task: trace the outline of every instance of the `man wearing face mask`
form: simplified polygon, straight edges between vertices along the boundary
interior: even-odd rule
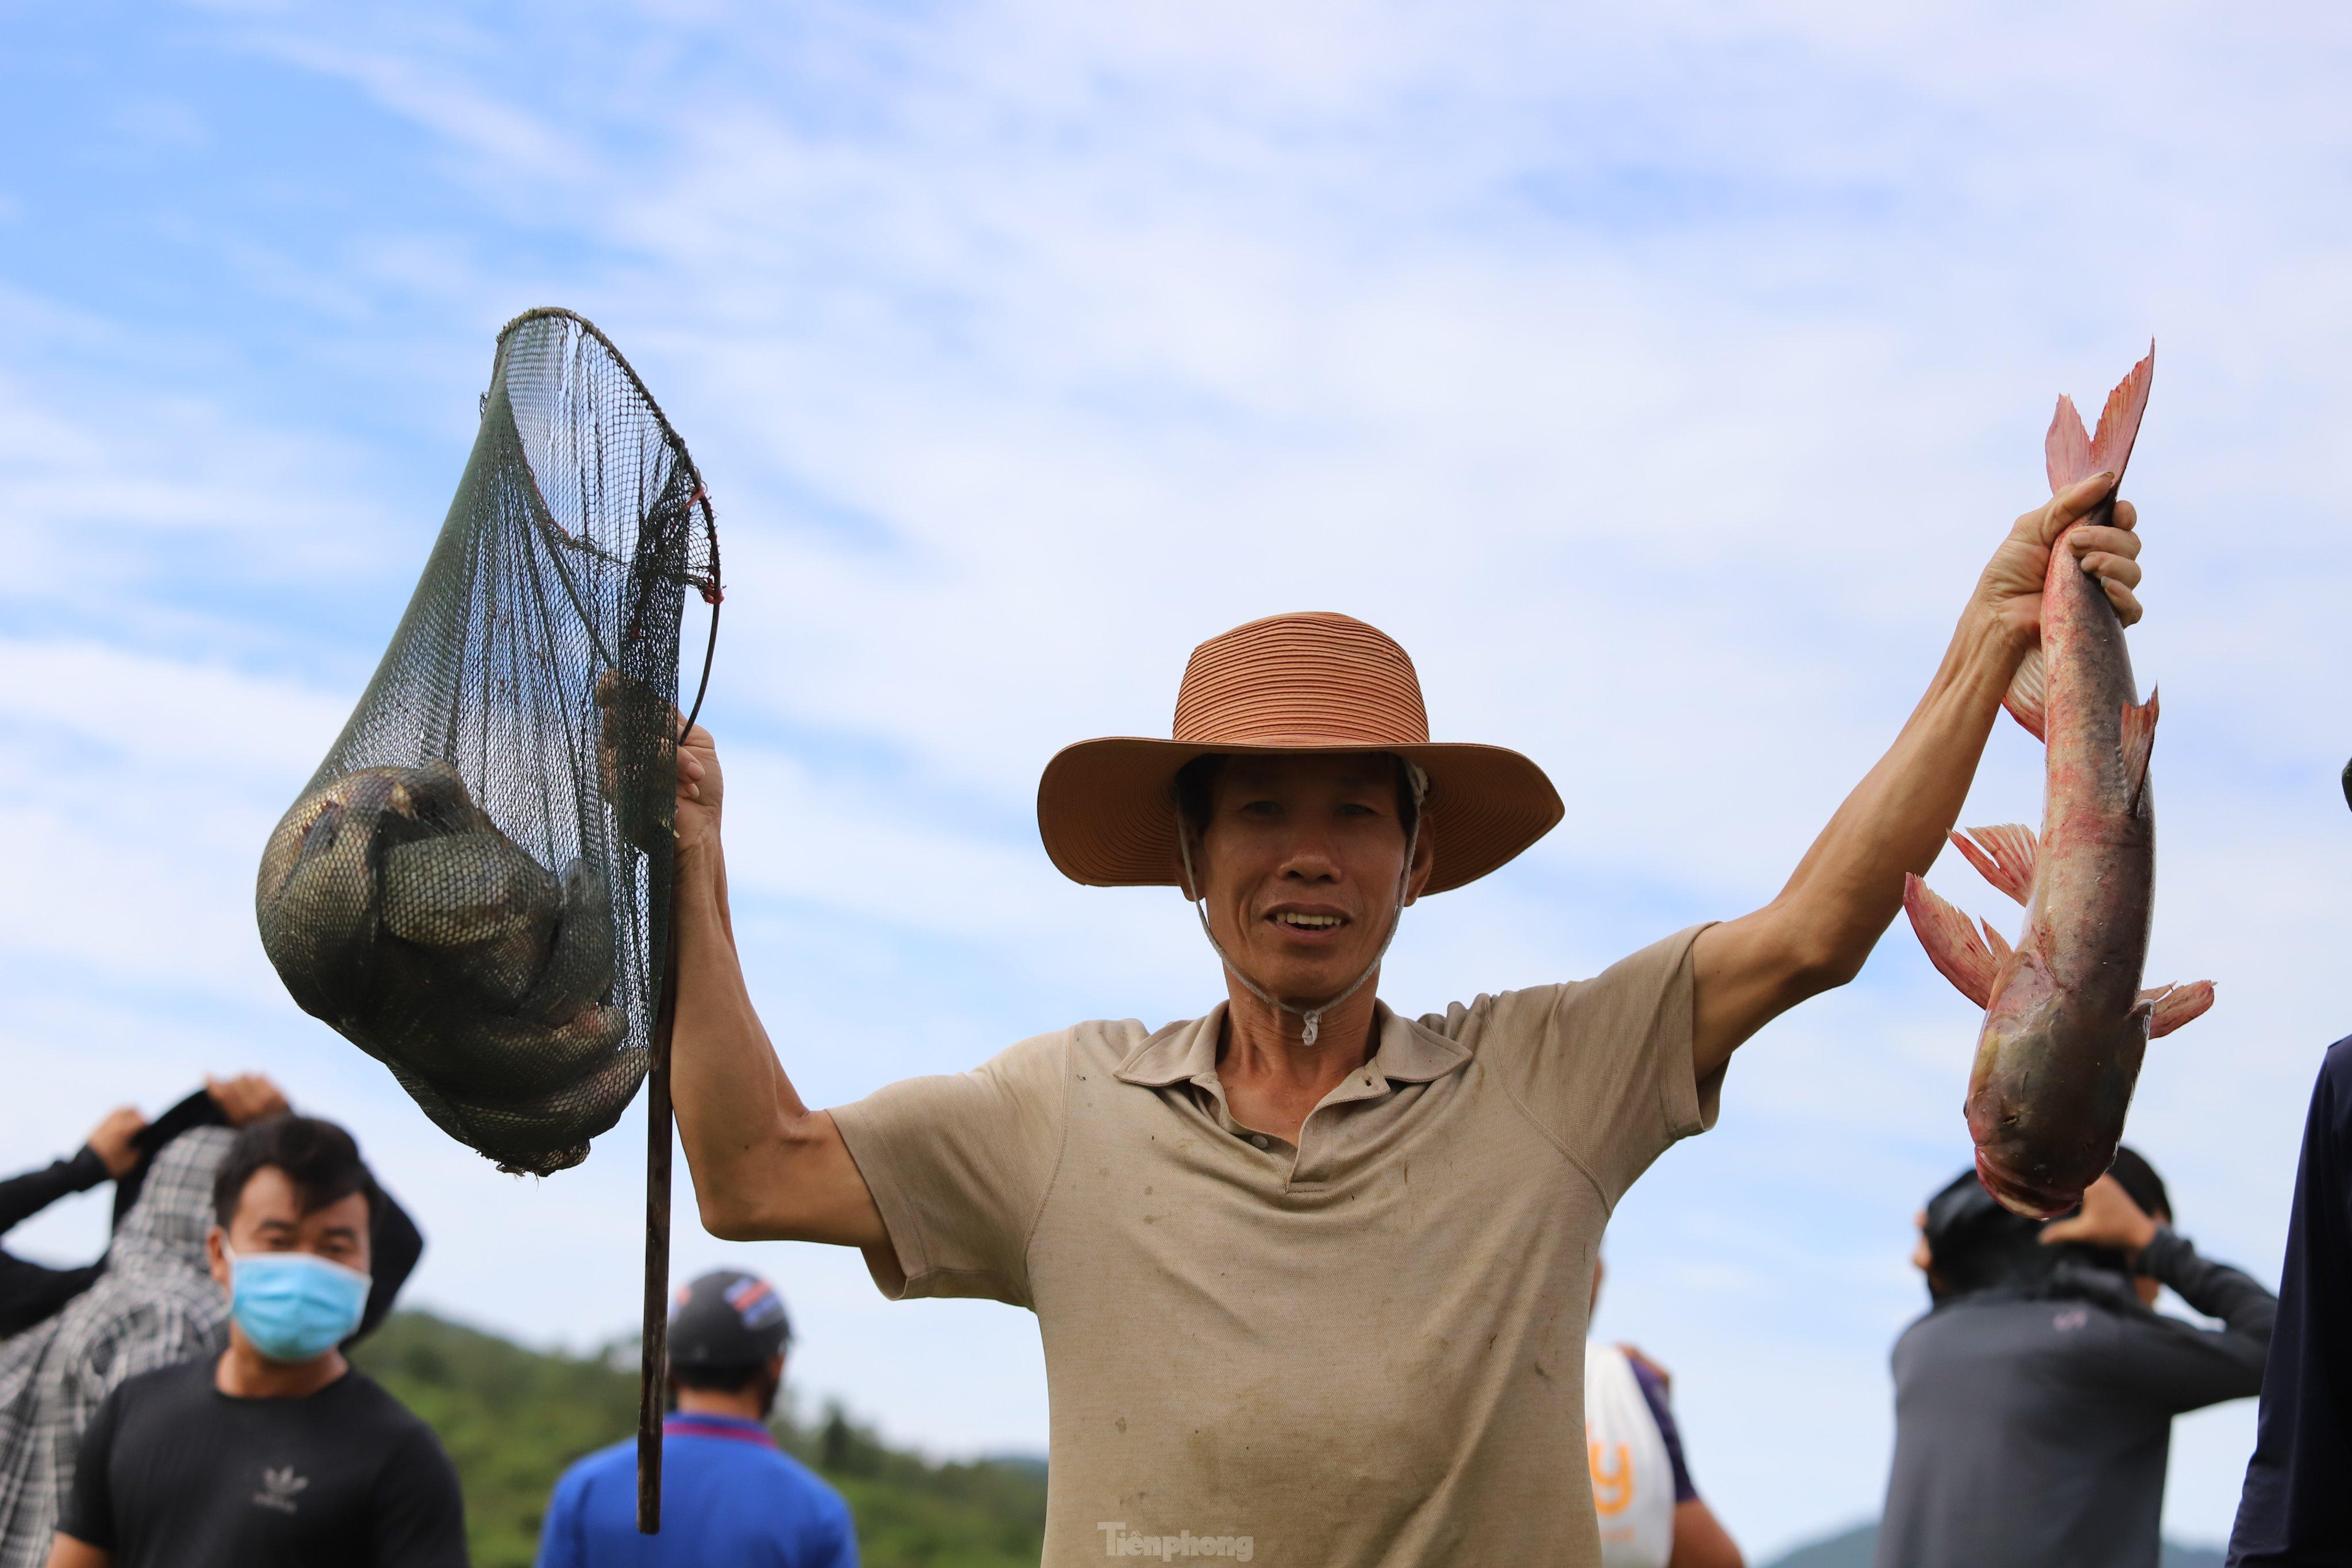
[[[49,1568],[203,1568],[266,1563],[326,1568],[462,1568],[467,1560],[456,1473],[431,1430],[366,1375],[350,1367],[338,1347],[359,1329],[371,1288],[371,1223],[378,1191],[347,1131],[323,1120],[285,1115],[244,1129],[222,1160],[213,1189],[215,1224],[205,1238],[212,1277],[229,1294],[229,1347],[216,1358],[187,1362],[128,1380],[105,1399],[86,1433]]]
[[[857,1568],[855,1530],[845,1501],[816,1475],[780,1449],[766,1424],[782,1383],[791,1332],[782,1300],[769,1282],[751,1274],[719,1269],[679,1289],[668,1322],[669,1377],[678,1405],[664,1425],[664,1524],[659,1535],[639,1534],[635,1521],[635,1446],[632,1439],[581,1459],[558,1483],[544,1524],[537,1568],[664,1568],[667,1565],[760,1564],[781,1568]]]

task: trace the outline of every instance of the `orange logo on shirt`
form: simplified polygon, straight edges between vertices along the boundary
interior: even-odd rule
[[[1606,1446],[1591,1437],[1588,1422],[1589,1467],[1597,1513],[1606,1516],[1621,1513],[1633,1504],[1635,1490],[1627,1445]]]

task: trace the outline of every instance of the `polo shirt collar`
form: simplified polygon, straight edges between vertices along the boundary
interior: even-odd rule
[[[765,1423],[747,1418],[708,1413],[670,1412],[664,1420],[665,1435],[714,1437],[772,1447],[779,1446]]]
[[[1329,1097],[1333,1100],[1369,1097],[1362,1090],[1387,1082],[1425,1083],[1443,1077],[1467,1063],[1471,1053],[1460,1045],[1394,1013],[1385,1003],[1375,1003],[1375,1018],[1380,1042],[1367,1067],[1371,1083],[1367,1085],[1363,1075],[1353,1075]],[[1188,1081],[1210,1088],[1220,1087],[1216,1072],[1216,1046],[1229,1004],[1220,1003],[1199,1019],[1167,1026],[1139,1045],[1113,1073],[1119,1081],[1154,1089]]]

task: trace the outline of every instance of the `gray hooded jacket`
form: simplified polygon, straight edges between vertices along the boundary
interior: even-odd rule
[[[226,1128],[205,1127],[184,1132],[160,1153],[137,1203],[115,1234],[105,1273],[54,1318],[0,1343],[0,1568],[40,1568],[47,1560],[62,1500],[69,1494],[79,1438],[99,1404],[117,1385],[139,1373],[220,1352],[226,1345],[227,1301],[208,1273],[205,1239],[213,1220],[212,1189],[215,1174],[235,1135]]]

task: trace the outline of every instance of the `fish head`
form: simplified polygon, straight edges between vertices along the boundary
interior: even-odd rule
[[[2081,1205],[2083,1187],[2059,1183],[2038,1182],[2007,1169],[1992,1153],[1980,1145],[1975,1152],[1975,1163],[1979,1182],[1995,1200],[2011,1212],[2031,1219],[2047,1220],[2073,1211]]]
[[[489,819],[476,803],[457,770],[446,761],[433,759],[419,766],[400,770],[394,786],[392,810],[431,832],[447,834],[480,831],[490,826]]]

